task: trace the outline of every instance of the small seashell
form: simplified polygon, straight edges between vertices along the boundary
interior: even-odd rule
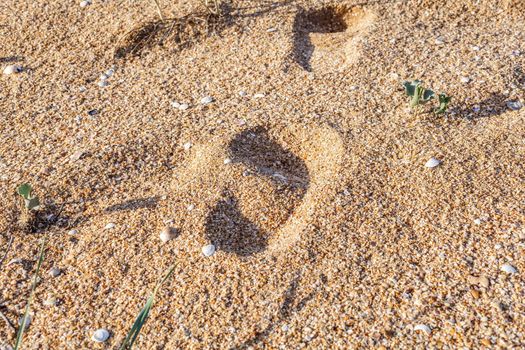
[[[431,334],[431,330],[429,326],[423,324],[419,324],[414,327],[414,331],[422,331],[429,335]]]
[[[22,72],[22,67],[18,65],[9,65],[5,67],[3,71],[3,74],[8,75],[14,74]]]
[[[6,266],[9,266],[13,264],[19,264],[23,262],[23,260],[19,258],[17,258],[10,260],[7,264]]]
[[[506,263],[501,266],[501,270],[509,274],[513,274],[517,273],[517,269],[513,266],[507,263]]]
[[[188,109],[189,107],[189,105],[185,103],[181,104],[180,104],[179,108],[178,106],[179,110],[183,111]]]
[[[184,150],[186,150],[186,151],[190,149],[192,147],[192,143],[190,142],[186,142],[183,146]]]
[[[78,230],[74,229],[71,230],[67,233],[70,235],[76,235],[78,234]]]
[[[91,1],[89,0],[84,0],[80,2],[80,7],[83,8],[89,5],[91,5]]]
[[[226,165],[232,163],[232,160],[229,158],[225,158],[227,159],[224,159],[223,163]]]
[[[100,80],[97,85],[100,87],[107,87],[109,84],[110,83],[106,80]]]
[[[59,276],[61,274],[61,270],[55,267],[52,267],[49,271],[50,276],[55,277]]]
[[[281,327],[281,328],[283,332],[287,332],[289,330],[289,326],[285,324]]]
[[[99,329],[95,331],[92,337],[92,340],[96,342],[104,342],[108,339],[110,335],[108,331],[105,329]]]
[[[108,229],[112,229],[116,227],[117,226],[113,223],[109,223],[103,228]]]
[[[470,292],[471,296],[475,299],[479,299],[480,295],[480,292],[479,291],[475,289],[471,289]]]
[[[202,103],[200,104],[206,105],[214,101],[213,97],[209,96],[205,96],[207,97],[203,97],[200,102]]]
[[[168,226],[166,226],[160,233],[160,238],[163,243],[165,243],[177,237],[177,230]]]
[[[433,157],[432,157],[425,163],[425,167],[429,168],[433,168],[436,167],[441,164],[441,161]]]
[[[521,102],[519,101],[508,101],[507,103],[507,107],[512,110],[516,111],[522,108],[523,106]]]
[[[80,86],[79,89],[80,92],[84,92],[88,89],[84,86]]]
[[[215,252],[215,246],[212,244],[210,244],[203,247],[202,248],[202,252],[204,256],[208,257],[212,256]]]
[[[239,126],[243,126],[246,125],[246,121],[244,119],[240,119],[239,121],[238,119],[238,124]]]

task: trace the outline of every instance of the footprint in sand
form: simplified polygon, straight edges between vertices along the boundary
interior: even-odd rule
[[[294,23],[294,60],[307,71],[336,72],[345,70],[348,65],[356,62],[360,54],[358,47],[359,43],[369,31],[376,18],[373,12],[357,7],[348,7],[344,5],[337,5],[311,10],[301,10],[296,16]]]
[[[221,142],[211,142],[193,147],[190,161],[176,172],[172,187],[176,197],[181,198],[185,196],[198,199],[197,207],[187,219],[183,230],[200,234],[205,241],[213,244],[220,250],[240,256],[249,256],[263,251],[276,252],[281,251],[296,242],[318,210],[319,205],[335,194],[334,181],[340,170],[341,158],[344,153],[343,141],[338,133],[330,127],[281,129],[277,133],[260,126],[245,130]],[[232,162],[224,165],[224,158],[230,158]]]

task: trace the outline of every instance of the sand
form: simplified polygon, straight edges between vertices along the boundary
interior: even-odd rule
[[[181,48],[175,35],[120,59],[114,55],[132,30],[159,18],[152,1],[94,1],[83,9],[75,1],[3,1],[0,5],[0,64],[21,64],[23,72],[0,77],[0,258],[14,239],[0,270],[0,311],[16,326],[26,304],[41,239],[48,237],[46,256],[32,307],[32,320],[23,345],[28,349],[117,349],[158,278],[173,263],[176,271],[159,292],[156,303],[135,347],[142,349],[339,349],[472,348],[516,349],[524,347],[525,321],[525,107],[514,111],[506,103],[525,100],[525,48],[524,5],[521,0],[451,1],[232,1],[230,15],[209,33],[196,25],[197,35]],[[427,86],[454,97],[447,115],[411,112],[401,83],[421,78]],[[14,189],[23,182],[31,183],[44,204],[39,216],[43,227],[30,230],[19,228]],[[190,1],[160,1],[164,16],[172,19],[200,12],[198,3]],[[14,331],[0,318],[0,349],[14,344]],[[95,344],[90,338],[98,327],[111,331],[107,343]],[[177,237],[163,244],[158,235],[167,224],[177,231]],[[114,67],[107,87],[98,87],[99,75]],[[216,254],[205,258],[200,249],[209,243],[217,246]],[[45,217],[62,209],[57,221],[45,229]],[[433,156],[442,162],[431,170],[423,165]],[[518,270],[513,275],[499,269],[506,262]],[[184,112],[172,106],[173,101],[190,104]],[[416,329],[418,324],[429,326],[430,334]],[[204,96],[213,96],[213,103],[201,105]],[[54,278],[47,271],[58,268],[62,272]],[[51,297],[58,301],[56,305],[45,305]]]

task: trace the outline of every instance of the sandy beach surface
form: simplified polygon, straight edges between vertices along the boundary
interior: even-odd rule
[[[31,308],[31,322],[24,337],[24,349],[117,349],[160,276],[175,263],[174,273],[159,290],[154,307],[136,342],[136,349],[521,349],[525,347],[525,4],[523,0],[439,0],[377,1],[233,0],[220,8],[220,16],[205,11],[199,1],[158,1],[165,21],[161,23],[154,1],[94,0],[85,2],[50,0],[0,1],[0,259],[0,313],[0,349],[11,349],[27,301],[42,239],[47,238],[46,253]],[[433,114],[434,101],[415,114],[401,84],[414,78],[453,99],[444,115]],[[15,191],[19,184],[29,182],[43,204],[30,225],[20,226],[22,207]],[[94,331],[103,327],[111,336],[99,344],[92,340]],[[170,234],[165,243],[158,236],[168,226]],[[426,166],[435,157],[437,167]]]

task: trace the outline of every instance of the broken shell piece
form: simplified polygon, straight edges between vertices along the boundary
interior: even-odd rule
[[[174,228],[167,226],[161,231],[160,236],[160,238],[163,243],[165,243],[177,237],[177,230]]]
[[[92,340],[96,342],[102,342],[106,341],[109,337],[110,334],[109,333],[106,329],[99,329],[95,331],[92,337]]]
[[[425,164],[425,167],[429,168],[433,168],[436,167],[441,164],[441,161],[435,158],[436,157],[431,157]]]
[[[204,255],[204,256],[208,257],[212,256],[215,252],[216,247],[212,244],[210,244],[203,247],[202,248],[202,252]]]
[[[429,335],[431,334],[431,330],[429,326],[423,324],[419,324],[414,327],[414,331],[422,331]]]
[[[513,266],[507,263],[501,266],[501,270],[509,274],[513,274],[517,273],[517,269]]]
[[[6,75],[10,75],[22,72],[22,67],[18,65],[9,65],[4,68],[3,73]]]

